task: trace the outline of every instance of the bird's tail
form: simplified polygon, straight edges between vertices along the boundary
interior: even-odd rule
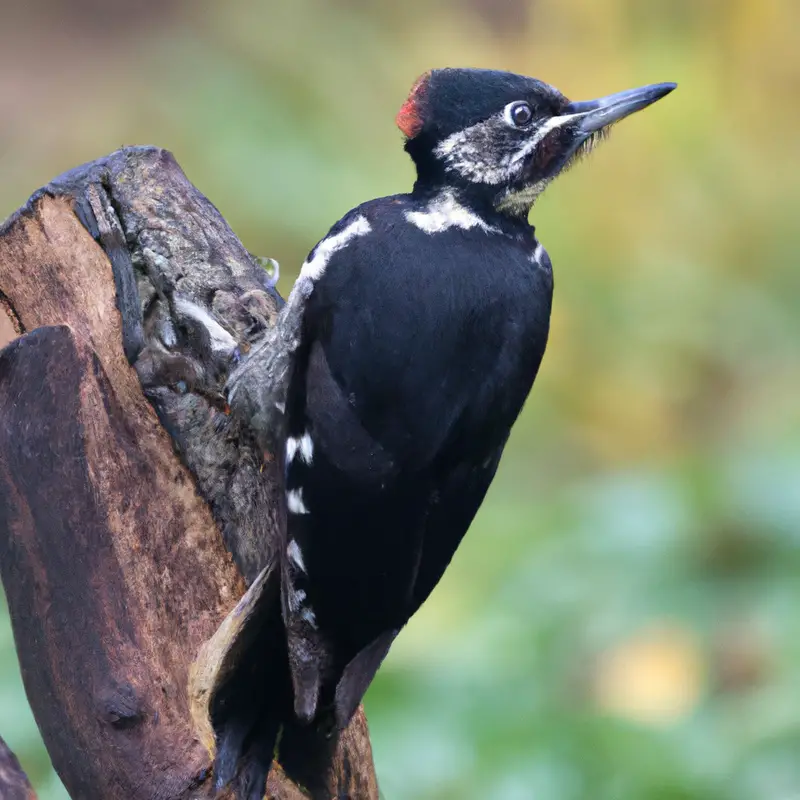
[[[295,710],[311,707],[315,712],[312,721],[303,723],[297,712],[285,721],[280,736],[277,758],[286,775],[307,791],[314,800],[333,797],[349,797],[349,787],[354,779],[343,750],[340,760],[338,745],[357,710],[366,691],[398,632],[394,630],[383,633],[364,648],[346,665],[330,698],[324,685],[317,697],[317,682],[294,681],[295,698],[294,702]],[[289,641],[290,666],[292,663],[292,638],[290,634]],[[313,692],[313,696],[303,697],[302,691]]]

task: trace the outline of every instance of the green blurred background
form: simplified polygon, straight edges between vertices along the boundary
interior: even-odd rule
[[[680,83],[674,95],[622,124],[592,158],[556,182],[534,208],[533,219],[556,268],[553,336],[538,380],[483,509],[438,590],[401,636],[366,699],[379,776],[386,800],[456,798],[575,800],[795,800],[800,796],[800,166],[797,126],[800,121],[800,4],[795,0],[472,0],[445,2],[141,0],[126,4],[96,0],[40,0],[3,8],[0,55],[0,219],[58,172],[127,144],[156,143],[172,150],[192,180],[215,202],[250,250],[280,260],[284,296],[307,251],[347,209],[366,199],[407,189],[413,174],[392,119],[415,77],[432,66],[503,67],[541,77],[577,100],[660,80]],[[5,609],[0,606],[0,729],[45,800],[66,797],[51,769],[24,696]]]

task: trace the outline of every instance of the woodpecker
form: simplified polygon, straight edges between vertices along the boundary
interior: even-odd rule
[[[286,540],[281,565],[281,591],[296,721],[333,736],[347,725],[397,634],[435,588],[485,497],[514,424],[534,382],[547,344],[553,287],[552,262],[527,219],[533,203],[551,181],[595,145],[612,124],[666,96],[676,84],[655,84],[586,102],[572,102],[546,82],[502,71],[448,68],[430,71],[417,80],[395,119],[418,173],[412,191],[367,202],[347,213],[313,249],[303,266],[292,296],[302,291],[304,307],[288,379],[285,413]]]

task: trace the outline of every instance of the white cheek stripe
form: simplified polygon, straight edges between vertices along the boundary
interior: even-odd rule
[[[452,191],[445,191],[433,200],[429,205],[426,211],[406,211],[405,216],[408,221],[428,234],[433,234],[441,232],[453,227],[457,227],[465,230],[477,227],[487,233],[498,232],[498,229],[491,226],[471,211],[458,203]]]
[[[517,165],[536,149],[536,148],[549,133],[561,127],[582,114],[574,114],[570,115],[563,115],[552,117],[536,129],[534,136],[526,142],[524,146],[515,153],[510,162],[511,166]]]
[[[287,555],[297,568],[305,573],[306,569],[300,548],[296,541],[292,539],[287,546]]]
[[[464,130],[452,134],[440,142],[434,151],[435,156],[445,160],[468,139],[468,134],[474,131],[479,126],[473,126]]]
[[[295,514],[310,514],[309,510],[305,505],[303,499],[302,489],[301,489],[287,491],[287,504],[289,512]]]
[[[538,127],[531,138],[525,140],[517,151],[493,162],[487,159],[491,145],[484,142],[492,140],[488,129],[499,121],[503,124],[509,124],[503,119],[498,121],[495,117],[450,135],[438,145],[434,152],[437,157],[444,161],[449,169],[473,182],[494,185],[501,184],[511,179],[518,172],[522,162],[529,156],[549,133],[583,114],[553,116]]]
[[[504,159],[498,164],[490,164],[485,157],[486,141],[491,139],[491,129],[495,124],[505,125],[494,117],[490,119],[450,135],[438,145],[434,152],[437,157],[445,162],[447,169],[456,173],[474,183],[499,184],[508,178],[508,159]]]
[[[177,298],[175,302],[176,310],[183,315],[193,318],[204,326],[209,334],[212,350],[222,350],[227,351],[235,349],[237,345],[236,341],[226,329],[221,325],[202,307],[184,298]]]
[[[318,280],[323,274],[332,256],[337,252],[347,246],[353,238],[366,235],[372,231],[369,221],[361,214],[356,219],[340,232],[321,241],[315,249],[311,258],[305,262],[301,269],[300,276],[308,278],[313,281]]]

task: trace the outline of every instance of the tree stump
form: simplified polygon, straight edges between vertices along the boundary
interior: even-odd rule
[[[0,737],[0,797],[4,800],[36,800],[36,796],[26,776],[13,753],[8,748],[4,741]]]
[[[202,352],[214,354],[214,340],[189,324],[213,313],[244,352],[265,340],[282,304],[264,271],[239,242],[212,204],[193,187],[168,152],[154,148],[127,148],[65,174],[40,191],[0,228],[0,323],[17,336],[0,354],[0,562],[26,693],[55,768],[71,797],[133,800],[213,797],[214,740],[210,722],[220,682],[241,666],[240,620],[254,597],[277,599],[273,569],[282,491],[276,458],[227,411],[216,391],[226,378],[226,362],[205,363]],[[340,741],[332,768],[313,797],[378,798],[366,721],[360,710]],[[33,797],[11,754],[0,748],[0,797]],[[309,797],[274,765],[266,794],[275,798]],[[183,342],[184,354],[165,353],[163,342],[177,336]],[[285,692],[277,683],[264,691]]]

